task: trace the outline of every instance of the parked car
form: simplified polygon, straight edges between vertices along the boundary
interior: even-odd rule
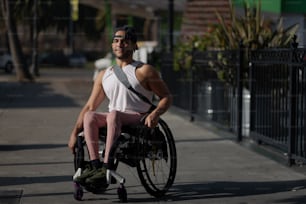
[[[58,52],[42,53],[39,56],[39,64],[43,65],[44,66],[60,66],[79,67],[83,67],[86,65],[87,61],[86,57],[83,54],[79,53],[75,53],[68,55],[67,55],[60,51],[56,51]]]
[[[68,65],[72,67],[84,67],[87,62],[87,60],[85,56],[83,54],[79,53],[74,53],[68,56]]]
[[[67,66],[68,62],[67,58],[64,54],[64,53],[59,51],[57,52],[43,53],[39,54],[38,61],[40,65],[47,66]]]
[[[13,69],[14,69],[11,55],[7,53],[4,53],[0,54],[0,69],[2,69],[7,73],[12,73]]]

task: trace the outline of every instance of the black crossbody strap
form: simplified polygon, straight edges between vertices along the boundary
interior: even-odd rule
[[[142,94],[138,92],[133,88],[128,80],[127,76],[126,75],[121,68],[114,64],[113,69],[116,76],[123,85],[126,85],[124,86],[135,94],[141,99],[145,102],[151,105],[151,110],[155,108],[156,106],[146,97]]]

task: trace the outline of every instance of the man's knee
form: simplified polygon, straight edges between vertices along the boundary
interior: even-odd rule
[[[83,120],[84,124],[85,125],[89,125],[96,121],[95,116],[95,112],[93,111],[87,111],[84,115],[84,122]]]

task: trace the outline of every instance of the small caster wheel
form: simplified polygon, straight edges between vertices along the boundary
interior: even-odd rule
[[[83,194],[83,188],[79,185],[81,184],[75,183],[74,184],[74,199],[80,201],[82,200]]]
[[[120,202],[125,203],[127,202],[127,192],[124,186],[122,185],[119,186],[121,187],[118,187],[117,191],[118,197],[120,201]]]

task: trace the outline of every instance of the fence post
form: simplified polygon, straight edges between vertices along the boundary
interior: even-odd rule
[[[237,108],[237,140],[238,142],[242,141],[242,111],[243,87],[243,56],[244,52],[243,50],[243,46],[242,42],[240,42],[239,51],[239,65],[237,69]]]
[[[195,48],[193,45],[191,53],[192,58],[191,58],[190,75],[189,89],[190,93],[190,102],[189,106],[190,112],[190,121],[193,122],[194,120],[194,114],[193,116],[194,110],[194,80],[194,58],[195,52]]]
[[[248,54],[248,59],[249,59],[248,63],[249,77],[248,75],[249,82],[250,98],[250,117],[249,130],[251,135],[251,131],[255,130],[254,129],[254,123],[255,125],[254,118],[254,111],[253,111],[255,108],[255,100],[254,79],[254,68],[255,68],[253,64],[253,52],[249,50],[247,54]]]
[[[289,126],[288,143],[288,165],[290,166],[294,163],[294,159],[292,159],[292,154],[296,153],[295,152],[296,137],[297,134],[296,129],[297,124],[296,123],[296,119],[297,115],[296,111],[297,103],[296,99],[297,95],[296,89],[297,71],[295,66],[293,65],[295,52],[298,45],[296,41],[297,37],[296,38],[296,34],[293,38],[291,54],[290,53],[291,60],[290,58],[289,75],[289,122],[290,128]]]

